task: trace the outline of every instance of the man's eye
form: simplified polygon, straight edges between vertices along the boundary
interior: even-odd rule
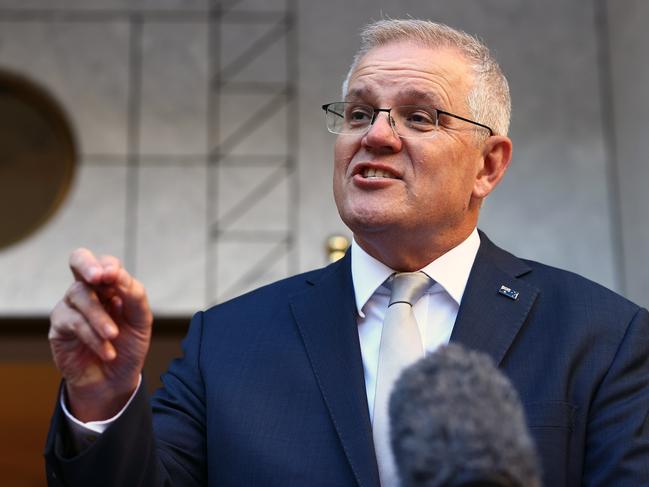
[[[372,119],[370,113],[366,110],[356,108],[349,111],[347,117],[350,122],[355,123],[359,123],[368,122]]]
[[[369,118],[369,114],[365,111],[359,110],[353,110],[350,114],[350,119],[359,120],[361,120]]]
[[[413,126],[421,126],[423,127],[436,125],[435,118],[431,114],[424,112],[411,112],[406,118],[407,123]]]

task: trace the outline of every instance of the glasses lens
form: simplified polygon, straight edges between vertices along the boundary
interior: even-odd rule
[[[397,132],[401,137],[410,138],[425,138],[434,136],[439,128],[437,110],[431,107],[423,106],[400,106],[392,108],[392,114]]]
[[[373,108],[369,105],[347,102],[337,102],[328,105],[326,112],[326,117],[327,129],[331,132],[337,134],[354,134],[363,133],[371,124],[374,113]]]

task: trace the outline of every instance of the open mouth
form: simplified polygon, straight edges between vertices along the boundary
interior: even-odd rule
[[[396,179],[395,175],[387,171],[381,169],[369,168],[365,168],[361,173],[362,177],[367,179],[374,178],[383,178]]]

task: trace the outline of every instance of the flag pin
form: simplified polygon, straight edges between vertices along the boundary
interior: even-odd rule
[[[519,292],[512,289],[502,284],[499,290],[499,293],[511,299],[516,300],[517,300],[518,296],[519,296]]]

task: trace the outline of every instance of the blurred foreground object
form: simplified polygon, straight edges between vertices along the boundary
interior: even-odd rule
[[[334,262],[342,258],[350,244],[350,242],[348,238],[342,235],[332,235],[327,239],[326,246],[328,261],[330,262]]]
[[[390,401],[391,435],[393,452],[403,487],[541,487],[541,477],[538,456],[526,424],[524,413],[517,392],[504,374],[497,369],[489,356],[479,352],[467,350],[457,344],[450,344],[421,359],[405,370],[396,383]]]

